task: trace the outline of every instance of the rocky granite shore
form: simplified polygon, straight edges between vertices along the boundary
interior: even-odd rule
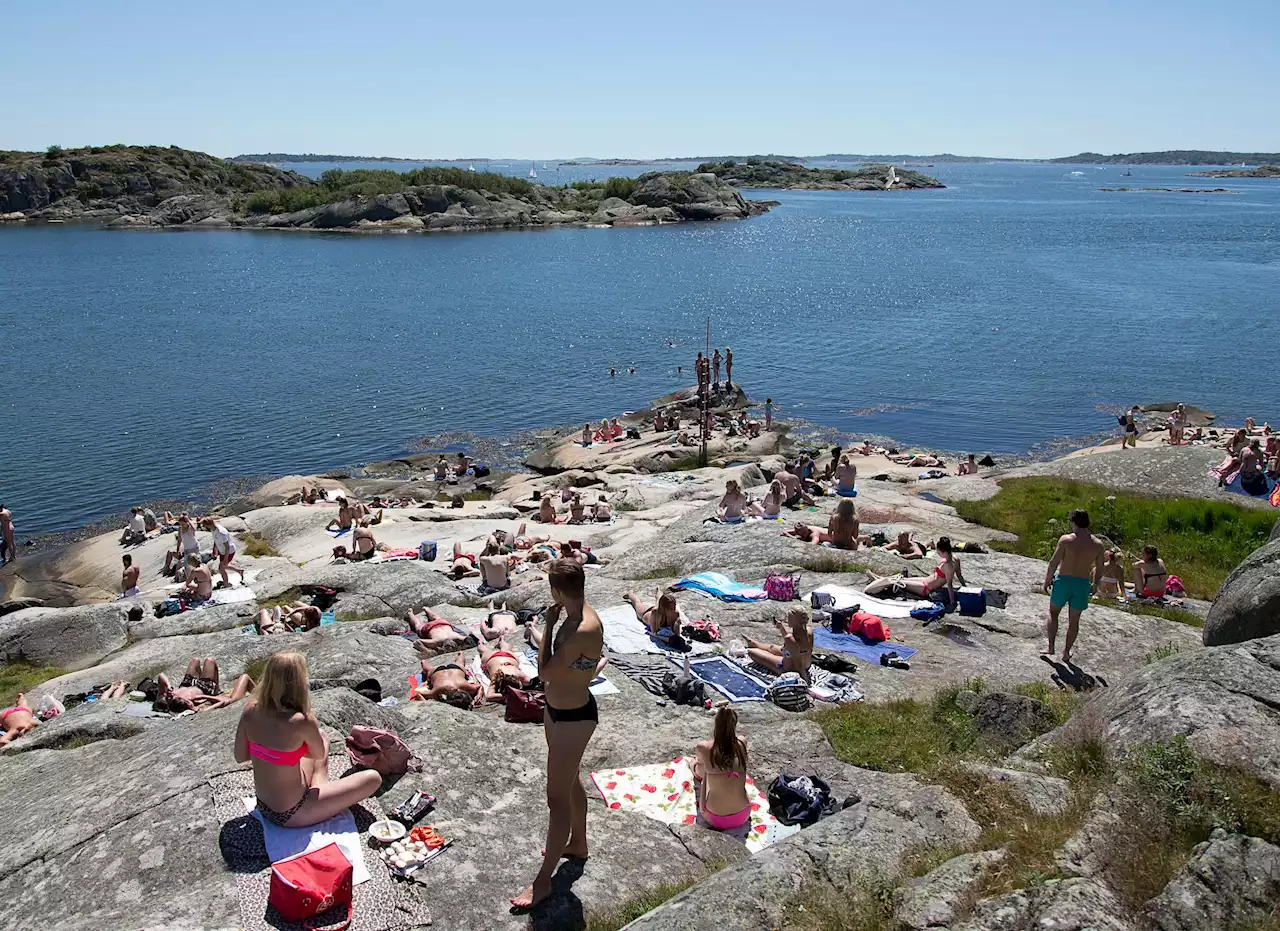
[[[840,190],[873,191],[924,189],[940,189],[946,187],[935,178],[907,168],[884,164],[870,165],[853,169],[814,169],[794,162],[755,158],[742,161],[709,162],[699,166],[699,171],[713,174],[735,187],[804,190]]]
[[[292,476],[275,480],[225,511],[250,577],[248,599],[159,619],[151,608],[170,594],[160,570],[173,536],[158,536],[128,550],[142,572],[142,595],[113,601],[123,551],[114,532],[0,570],[13,598],[0,607],[0,670],[8,679],[42,670],[26,690],[33,704],[117,679],[180,674],[190,656],[215,656],[225,683],[282,648],[303,651],[310,665],[316,713],[334,748],[354,723],[393,728],[424,763],[367,804],[373,814],[388,810],[418,787],[440,798],[428,821],[455,843],[421,881],[391,886],[382,875],[359,889],[356,928],[576,928],[664,882],[703,878],[631,928],[820,929],[795,909],[834,898],[846,909],[867,889],[883,890],[884,923],[856,927],[1006,931],[1033,927],[1130,931],[1255,927],[1280,904],[1280,847],[1238,825],[1220,830],[1171,867],[1167,883],[1136,900],[1096,857],[1112,843],[1117,787],[1080,788],[1049,765],[1086,725],[1106,757],[1120,760],[1148,742],[1184,738],[1194,753],[1239,767],[1271,792],[1280,791],[1280,592],[1275,583],[1276,537],[1233,576],[1215,603],[1212,647],[1195,626],[1104,606],[1090,607],[1071,667],[1040,657],[1048,598],[1040,591],[1044,562],[990,550],[1000,532],[967,523],[944,500],[990,496],[1003,478],[1026,471],[1099,479],[1179,474],[1166,487],[1194,496],[1204,463],[1177,450],[1106,448],[1049,463],[926,482],[881,456],[857,456],[861,532],[953,537],[969,582],[1009,593],[1007,603],[978,617],[891,621],[894,642],[918,649],[907,671],[857,660],[856,684],[870,704],[907,697],[924,703],[944,688],[967,685],[973,726],[1000,729],[1008,748],[974,768],[973,785],[998,784],[1032,818],[1072,818],[1077,826],[1049,845],[1056,864],[1043,875],[995,884],[1001,859],[1028,855],[989,831],[990,807],[926,774],[861,768],[840,759],[819,718],[760,702],[739,706],[754,778],[763,787],[782,770],[820,775],[849,807],[749,858],[741,841],[698,825],[667,825],[632,812],[608,810],[589,788],[590,859],[562,870],[565,881],[533,918],[511,915],[506,901],[532,877],[545,831],[543,736],[537,727],[505,723],[499,706],[466,711],[441,703],[404,702],[421,657],[403,636],[405,611],[428,605],[461,624],[473,623],[497,605],[538,608],[549,601],[545,574],[534,568],[495,597],[445,578],[436,562],[334,563],[326,526],[335,508],[291,503],[302,484],[429,501],[435,506],[387,509],[375,536],[395,548],[434,539],[443,554],[457,541],[472,553],[495,529],[513,531],[521,520],[558,541],[580,539],[604,562],[588,572],[587,599],[600,610],[705,569],[757,584],[770,572],[800,571],[802,593],[824,583],[861,585],[869,573],[921,575],[933,568],[880,550],[834,551],[780,535],[779,523],[708,524],[729,478],[758,495],[794,448],[783,425],[759,438],[721,437],[706,468],[696,468],[696,450],[659,434],[584,449],[567,433],[531,456],[532,471],[440,485],[420,458],[386,461],[366,475]],[[261,927],[265,904],[260,830],[234,804],[252,788],[231,753],[238,712],[234,707],[177,719],[126,717],[123,701],[104,700],[71,708],[0,753],[0,880],[10,892],[0,931]],[[606,667],[617,693],[600,698],[600,723],[582,763],[583,772],[671,761],[710,735],[711,716],[702,709],[659,703],[632,677]],[[244,632],[259,608],[318,589],[332,590],[338,623],[308,632],[261,637]],[[775,602],[726,603],[680,594],[688,616],[716,620],[725,639],[768,638],[786,606]],[[533,524],[540,495],[567,488],[610,501],[615,517],[609,524]],[[401,704],[379,708],[351,689],[370,677]],[[1060,727],[1045,704],[1061,689],[1074,711]],[[835,499],[819,498],[814,511],[786,515],[824,525]],[[1041,700],[1012,692],[1039,683]],[[461,508],[435,499],[463,494]]]
[[[427,168],[405,173],[357,171],[327,175],[319,181],[265,165],[232,163],[205,154],[176,148],[111,146],[63,151],[54,147],[45,153],[0,152],[0,222],[98,221],[117,228],[282,229],[407,232],[583,226],[637,226],[708,220],[743,219],[766,212],[774,202],[746,200],[731,186],[710,173],[652,172],[635,179],[616,179],[611,183],[551,187],[489,173],[473,174],[454,168]]]
[[[1252,169],[1236,169],[1209,170],[1189,173],[1191,177],[1225,178],[1260,178],[1271,179],[1280,178],[1280,165],[1270,164],[1264,164]]]

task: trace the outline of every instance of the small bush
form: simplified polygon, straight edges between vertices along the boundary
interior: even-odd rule
[[[809,571],[819,573],[853,573],[865,571],[866,567],[860,563],[847,562],[838,555],[827,551],[821,551],[812,555],[806,555],[798,560],[798,565]]]
[[[636,580],[656,580],[672,578],[677,579],[683,576],[682,571],[678,566],[661,566],[637,576]]]
[[[893,915],[895,886],[890,880],[874,876],[856,877],[839,889],[825,883],[807,882],[792,896],[783,903],[781,927],[787,931],[895,931],[899,926]]]
[[[1143,661],[1144,665],[1149,665],[1180,653],[1180,649],[1177,644],[1170,642],[1159,646],[1152,652],[1145,654]]]
[[[636,920],[692,886],[705,876],[722,868],[724,864],[710,864],[703,873],[686,877],[672,882],[662,884],[643,891],[634,897],[616,906],[588,914],[585,931],[616,931]]]
[[[55,160],[64,156],[65,150],[60,145],[51,145],[46,149],[45,156],[46,160]]]

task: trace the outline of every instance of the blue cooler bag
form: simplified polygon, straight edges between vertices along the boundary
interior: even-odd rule
[[[966,586],[958,589],[957,598],[959,613],[964,616],[981,616],[985,614],[986,608],[986,594],[985,589],[976,587]]]

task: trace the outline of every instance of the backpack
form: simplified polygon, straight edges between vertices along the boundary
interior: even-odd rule
[[[376,704],[382,701],[382,692],[380,684],[376,678],[369,678],[356,685],[353,690],[363,697]]]
[[[699,619],[682,626],[682,635],[689,640],[693,640],[704,643],[712,643],[719,642],[721,638],[721,631],[718,625],[713,620]]]
[[[812,657],[813,665],[832,673],[839,674],[854,674],[858,667],[851,661],[837,653],[814,653]]]
[[[413,756],[412,750],[392,731],[358,725],[353,727],[346,741],[347,754],[353,765],[374,770],[384,776],[407,773],[410,768]]]
[[[766,579],[763,587],[769,600],[786,602],[799,598],[798,589],[799,574],[782,574],[770,573]]]
[[[858,633],[861,629],[861,622],[857,620],[860,609],[860,605],[846,608],[833,608],[829,611],[830,627],[833,633]]]
[[[179,598],[169,598],[157,605],[155,609],[155,617],[162,618],[179,614],[185,610],[185,606]]]
[[[704,706],[707,700],[705,692],[706,686],[704,682],[695,676],[678,675],[673,672],[667,672],[663,678],[663,689],[668,698],[681,705],[687,705],[697,707]]]
[[[451,509],[460,509],[465,507],[465,500],[461,494],[454,494],[451,499],[450,506]]]
[[[1185,594],[1185,587],[1183,582],[1178,575],[1169,575],[1166,580],[1166,592],[1171,595],[1181,596]]]
[[[1119,425],[1124,426],[1128,425],[1128,419],[1127,414],[1118,414],[1117,418]]]
[[[312,927],[309,919],[337,907],[346,906],[346,920],[337,931],[347,928],[351,922],[353,867],[346,854],[333,842],[322,848],[272,864],[268,903],[286,921]]]
[[[511,687],[506,689],[504,719],[510,723],[543,723],[546,705],[544,692]]]
[[[803,681],[798,673],[788,672],[778,677],[766,690],[766,696],[777,705],[785,710],[797,712],[808,710],[811,704],[807,684]]]
[[[811,608],[817,610],[831,607],[834,603],[834,599],[831,593],[814,590],[811,594],[810,598]]]
[[[486,477],[491,474],[491,470],[489,466],[485,465],[474,465],[474,476],[478,478]]]
[[[942,618],[945,614],[945,608],[940,604],[934,603],[930,603],[927,607],[923,606],[911,609],[910,613],[911,617],[922,621],[927,625]]]
[[[815,775],[791,776],[783,770],[770,786],[767,794],[771,814],[785,825],[811,826],[823,817],[835,813],[839,805],[831,796],[829,784]]]

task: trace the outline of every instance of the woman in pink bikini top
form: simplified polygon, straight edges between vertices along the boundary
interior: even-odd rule
[[[242,713],[235,739],[234,752],[237,763],[252,761],[258,812],[264,820],[281,827],[307,827],[326,820],[375,793],[381,785],[381,776],[370,769],[331,781],[328,774],[328,742],[310,708],[308,671],[305,658],[298,653],[284,652],[270,656],[260,683]]]
[[[699,809],[703,820],[715,830],[732,830],[746,824],[750,818],[751,811],[746,789],[748,763],[746,742],[736,735],[738,715],[732,708],[725,706],[719,709],[715,717],[713,739],[698,743],[693,771],[699,786]]]

